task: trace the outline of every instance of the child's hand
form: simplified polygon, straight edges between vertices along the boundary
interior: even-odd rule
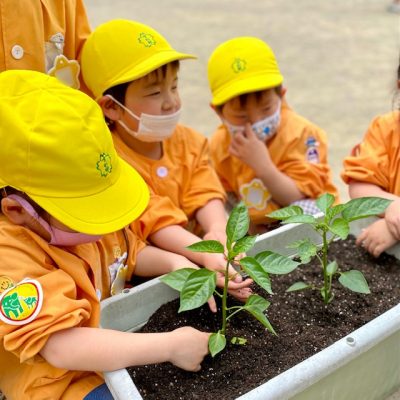
[[[238,272],[231,266],[229,266],[228,273],[229,274],[228,291],[232,296],[241,301],[245,300],[252,294],[252,290],[249,286],[253,283],[253,279],[248,279],[244,280]],[[204,254],[204,267],[217,272],[217,286],[221,288],[224,287],[225,280],[224,276],[224,272],[226,267],[226,260],[223,254]]]
[[[356,244],[366,249],[369,253],[375,257],[377,257],[384,251],[394,245],[398,240],[393,236],[389,230],[386,220],[383,218],[373,223],[365,229],[362,230],[362,233],[357,237]]]
[[[239,132],[232,137],[229,149],[230,154],[236,157],[246,164],[258,174],[258,171],[262,171],[273,163],[272,162],[267,147],[264,143],[260,141],[253,131],[250,124],[247,122],[245,133]]]
[[[225,244],[227,240],[227,236],[225,230],[221,229],[217,230],[212,230],[203,235],[203,240],[212,240],[219,241],[225,248]]]
[[[170,352],[169,361],[176,366],[185,370],[196,372],[201,369],[201,362],[208,353],[208,342],[210,334],[205,332],[201,332],[191,327],[182,327],[168,333],[170,336]]]
[[[397,239],[398,240],[400,240],[400,198],[398,198],[392,202],[387,208],[385,212],[385,220],[387,224],[389,230],[393,237]]]

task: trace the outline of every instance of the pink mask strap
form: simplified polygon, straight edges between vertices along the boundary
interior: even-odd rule
[[[7,196],[8,198],[13,199],[19,203],[25,210],[28,214],[34,218],[52,237],[52,231],[50,226],[49,223],[42,218],[28,201],[24,198],[16,194],[12,194]]]

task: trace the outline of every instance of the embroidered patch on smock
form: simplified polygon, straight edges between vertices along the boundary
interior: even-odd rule
[[[251,182],[245,184],[240,187],[240,191],[243,201],[248,208],[254,208],[258,210],[262,210],[266,208],[268,202],[271,198],[271,196],[264,184],[260,179],[254,178]]]
[[[125,252],[122,256],[117,258],[115,262],[109,266],[110,280],[111,283],[110,292],[112,296],[121,293],[125,286],[128,269],[127,265],[125,265],[127,258],[127,253]]]
[[[308,162],[313,163],[319,163],[320,159],[318,150],[319,142],[313,137],[308,137],[305,144],[306,144],[307,149],[306,150],[306,158]]]
[[[4,292],[6,290],[14,286],[14,282],[10,277],[6,276],[0,276],[0,294]]]
[[[62,82],[68,86],[75,89],[79,89],[80,85],[79,76],[80,71],[80,67],[79,63],[75,60],[70,60],[62,54],[57,56],[56,56],[55,60],[54,65],[48,72],[49,75],[55,77]]]
[[[0,296],[0,320],[11,325],[23,325],[28,323],[35,319],[42,307],[43,301],[43,293],[41,285],[37,280],[25,279],[12,287],[4,291]]]

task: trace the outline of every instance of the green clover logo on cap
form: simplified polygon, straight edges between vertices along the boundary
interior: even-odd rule
[[[156,44],[156,42],[152,34],[141,32],[138,38],[139,43],[143,44],[146,47],[150,47]]]
[[[111,157],[108,153],[102,153],[101,152],[99,161],[96,164],[96,168],[100,173],[102,177],[105,177],[110,174],[112,170]]]
[[[246,69],[246,64],[247,64],[245,60],[239,58],[235,58],[231,66],[233,70],[235,73],[239,73],[245,71]]]

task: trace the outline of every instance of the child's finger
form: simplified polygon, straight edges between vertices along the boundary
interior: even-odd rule
[[[246,123],[245,130],[245,134],[248,139],[251,139],[255,137],[255,134],[252,128],[250,123]]]
[[[218,312],[217,311],[216,300],[215,302],[214,296],[211,296],[208,301],[208,303],[210,310],[214,313]]]
[[[239,300],[244,301],[248,299],[253,293],[252,289],[250,288],[242,288],[244,289],[234,290],[228,290],[229,294]]]
[[[387,226],[389,231],[392,235],[392,236],[398,240],[400,240],[400,226],[396,225],[398,224],[387,223]]]
[[[253,283],[253,280],[249,278],[248,279],[241,281],[243,282],[238,282],[232,281],[232,280],[228,282],[228,289],[236,290],[240,289],[247,288]]]
[[[362,229],[361,233],[359,235],[356,240],[356,245],[358,246],[362,246],[362,248],[364,243],[366,236],[367,238],[367,233],[368,233],[366,229]]]

